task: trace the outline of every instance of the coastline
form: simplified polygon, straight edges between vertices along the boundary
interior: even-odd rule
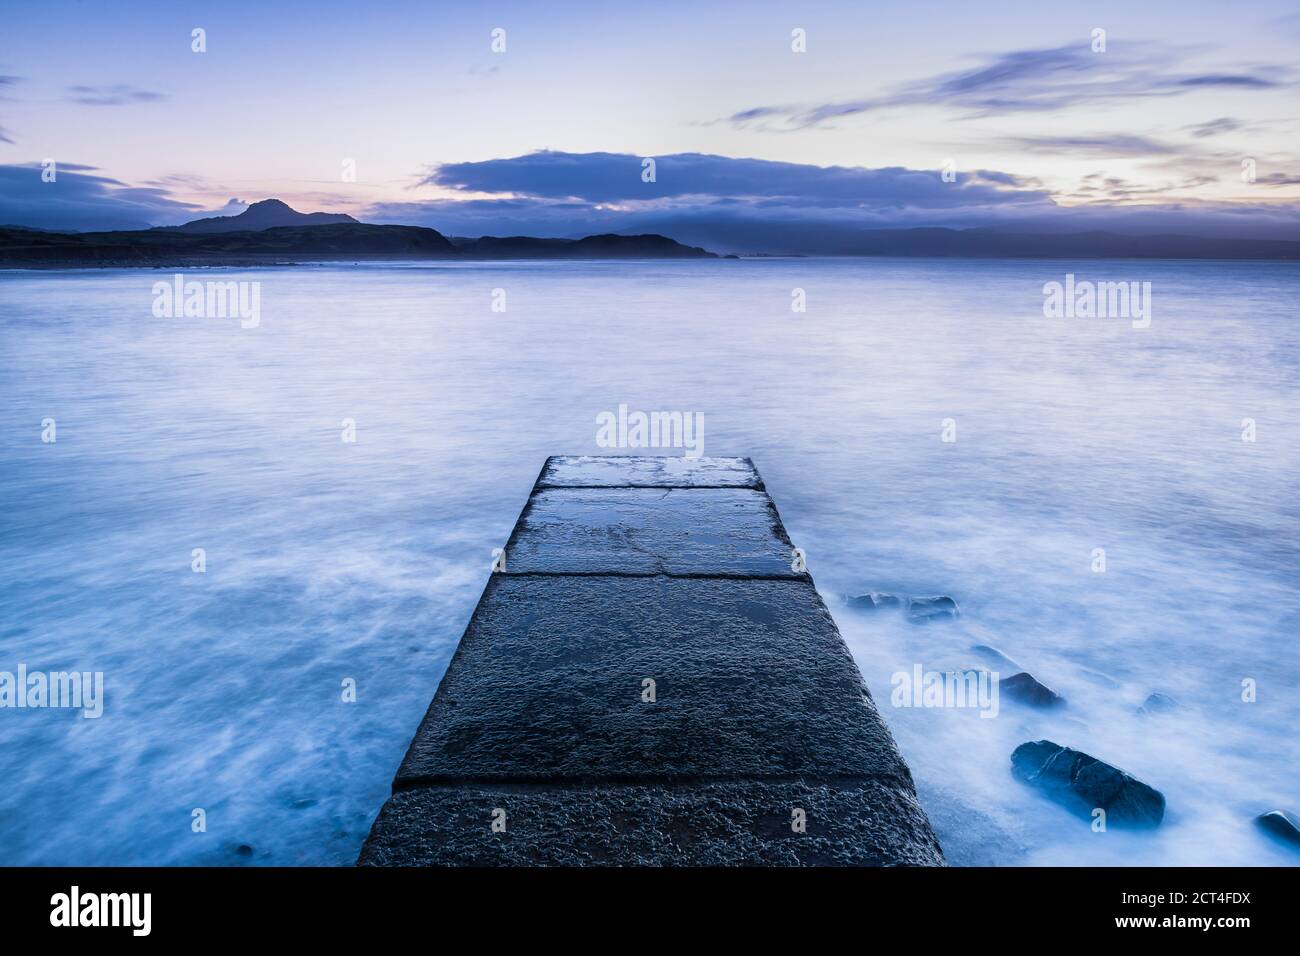
[[[475,255],[437,256],[376,253],[365,255],[317,255],[291,260],[278,256],[224,256],[154,260],[108,259],[104,260],[66,259],[32,260],[0,258],[0,272],[24,272],[51,273],[68,271],[187,270],[258,268],[299,268],[321,265],[404,263],[450,264],[488,262],[611,262],[752,261],[757,262],[846,261],[1068,262],[1095,263],[1111,262],[1285,265],[1300,265],[1298,258],[1254,258],[1080,255],[921,255],[904,253],[861,255],[753,254],[712,254],[706,257],[661,256],[616,257],[612,256],[495,256]]]

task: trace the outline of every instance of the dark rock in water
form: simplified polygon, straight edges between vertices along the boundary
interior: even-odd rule
[[[978,644],[972,646],[971,650],[975,652],[991,663],[1007,668],[1011,673],[1022,670],[1019,664],[998,649],[989,645]]]
[[[235,849],[236,854],[242,857],[250,857],[254,854],[254,850],[252,846],[247,844],[241,844]]]
[[[1021,672],[1000,680],[1000,692],[1022,703],[1038,707],[1056,706],[1065,703],[1064,698],[1026,672]]]
[[[1270,834],[1290,844],[1294,847],[1300,847],[1300,825],[1292,815],[1285,810],[1275,809],[1259,815],[1255,819],[1256,824]]]
[[[866,594],[845,598],[848,605],[859,610],[873,611],[886,608],[897,609],[903,607],[904,599],[895,595],[878,592],[870,592]]]
[[[1105,810],[1107,826],[1132,827],[1155,827],[1162,822],[1165,810],[1165,799],[1162,793],[1119,769],[1082,752],[1045,740],[1023,743],[1011,754],[1012,772],[1020,780],[1043,790],[1052,798],[1086,819],[1091,819],[1095,807]]]
[[[907,618],[913,623],[927,623],[931,621],[943,619],[954,619],[960,616],[960,611],[954,599],[946,596],[936,596],[910,599],[907,607]]]
[[[1177,709],[1179,705],[1176,699],[1162,693],[1154,692],[1147,697],[1143,705],[1137,709],[1139,714],[1153,714],[1169,712]]]
[[[880,592],[869,592],[858,596],[849,596],[845,598],[847,604],[857,610],[874,611],[884,609],[905,609],[907,618],[911,623],[927,623],[933,620],[950,619],[960,616],[959,608],[953,598],[944,596],[911,598]]]

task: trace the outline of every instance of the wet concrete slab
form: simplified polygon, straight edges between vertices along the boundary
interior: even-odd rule
[[[394,779],[394,792],[373,826],[358,862],[370,865],[941,865],[944,861],[904,763],[808,573],[791,569],[791,540],[749,459],[571,458],[548,459],[507,547],[507,569],[493,575]]]
[[[398,792],[386,803],[359,857],[361,866],[672,866],[943,866],[944,858],[925,814],[909,789],[874,781],[830,785],[804,782],[766,783],[739,780],[682,786],[607,784],[541,785],[533,787],[441,786]]]
[[[605,778],[764,777],[879,775],[910,785],[910,777],[829,614],[812,585],[805,581],[497,576],[468,629],[397,774],[396,786],[454,778],[531,780]]]
[[[740,488],[619,488],[543,489],[534,493],[506,549],[506,573],[601,574],[648,574],[807,577],[806,573],[793,570],[792,545],[766,492]]]
[[[548,460],[537,482],[538,489],[565,487],[740,487],[762,489],[762,481],[749,458],[700,457],[695,459],[659,456],[555,456]]]

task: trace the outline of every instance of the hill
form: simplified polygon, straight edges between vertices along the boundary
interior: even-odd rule
[[[319,212],[303,213],[296,211],[279,199],[269,199],[252,203],[239,215],[211,217],[191,221],[176,227],[164,227],[169,230],[193,234],[256,231],[277,227],[314,226],[336,224],[359,224],[357,219],[345,214],[332,214]]]
[[[322,225],[274,227],[255,231],[192,233],[174,229],[88,233],[55,233],[0,227],[0,265],[11,267],[60,267],[84,265],[111,267],[170,267],[216,265],[249,265],[303,261],[377,259],[573,259],[706,258],[714,254],[657,235],[635,236],[599,235],[576,240],[517,237],[506,239],[487,238],[454,244],[436,230],[425,227],[351,222]]]

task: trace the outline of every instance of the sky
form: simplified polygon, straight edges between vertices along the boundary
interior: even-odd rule
[[[275,196],[304,211],[348,212],[367,221],[424,224],[454,235],[659,231],[724,249],[746,235],[926,226],[990,226],[1028,231],[1116,230],[1300,240],[1300,10],[1286,2],[965,3],[961,2],[640,3],[226,2],[41,2],[0,6],[0,223],[73,230],[170,225]],[[56,180],[43,181],[42,164],[53,160]],[[642,175],[646,158],[655,159],[653,182]],[[204,52],[193,50],[195,29],[203,30]]]

